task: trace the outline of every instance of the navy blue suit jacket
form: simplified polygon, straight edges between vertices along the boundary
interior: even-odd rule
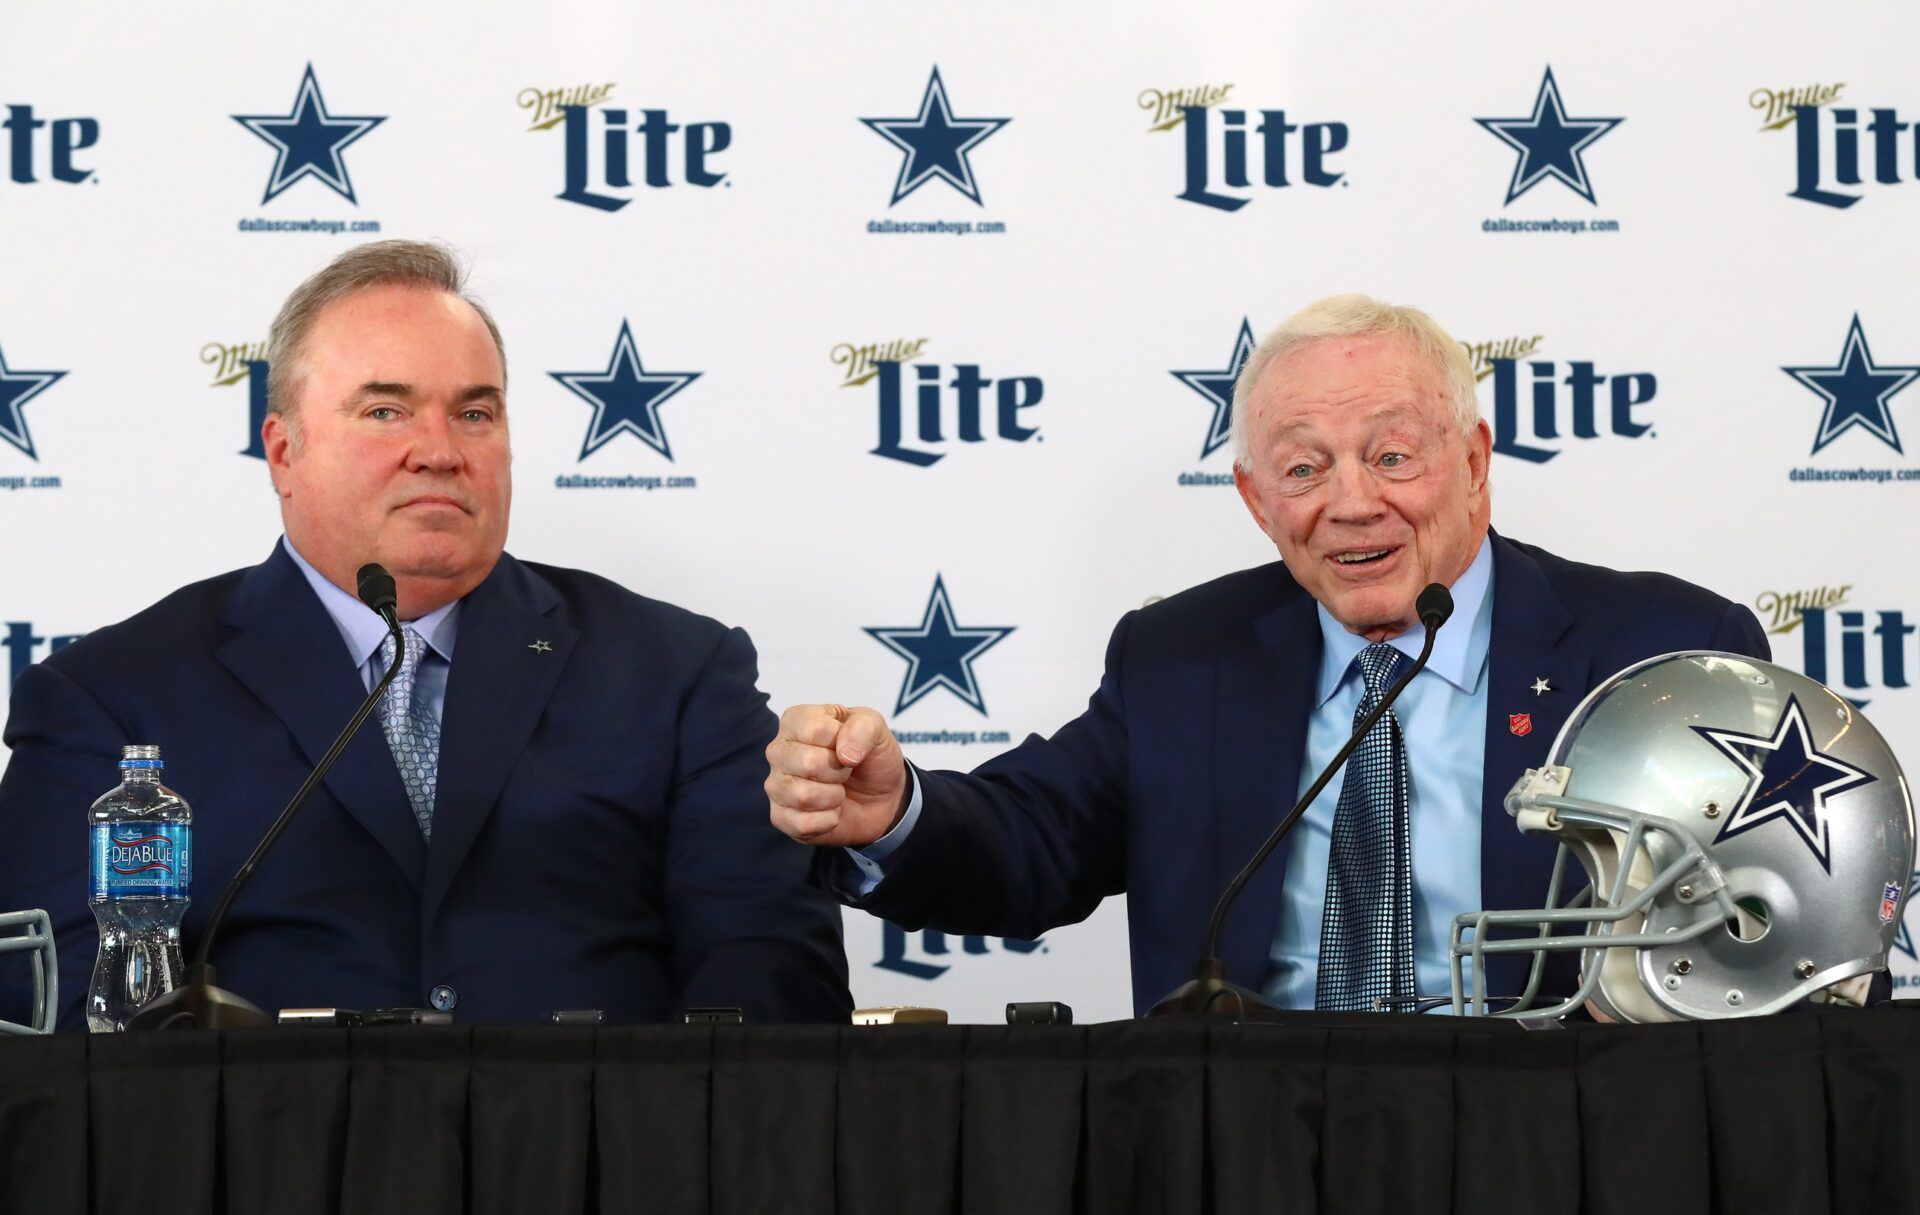
[[[1134,1001],[1139,1012],[1192,976],[1214,900],[1295,801],[1322,650],[1315,602],[1278,562],[1218,579],[1126,615],[1112,634],[1102,681],[1086,712],[1047,740],[1036,736],[971,773],[922,772],[923,812],[915,830],[887,862],[887,878],[856,906],[906,927],[1029,938],[1087,916],[1105,895],[1127,893]],[[1712,648],[1767,658],[1766,636],[1749,610],[1675,578],[1576,564],[1496,535],[1482,823],[1482,896],[1486,908],[1536,908],[1544,902],[1555,845],[1519,833],[1501,803],[1524,769],[1541,764],[1556,733],[1587,690],[1632,662],[1671,651]],[[1249,883],[1225,924],[1221,953],[1229,979],[1257,990],[1266,982],[1286,865],[1283,847]],[[816,858],[816,880],[834,890],[853,890],[858,879],[840,849]],[[1514,995],[1524,986],[1522,960],[1508,956],[1489,966],[1489,993]],[[1516,736],[1508,720],[1515,713],[1530,714],[1531,732]],[[1554,690],[1537,696],[1529,688],[1541,676]]]
[[[502,558],[463,605],[444,709],[432,844],[422,838],[376,717],[365,725],[234,905],[213,956],[222,984],[265,1008],[425,1006],[436,984],[455,989],[459,1021],[528,1021],[565,1008],[603,1008],[612,1022],[664,1020],[688,1005],[742,1006],[751,1020],[844,1020],[851,1007],[837,906],[806,884],[807,849],[777,834],[766,820],[763,749],[775,731],[747,635],[585,573]],[[15,684],[4,738],[13,750],[0,790],[0,907],[45,907],[56,926],[63,1028],[77,1028],[98,940],[87,897],[86,807],[115,781],[122,744],[157,743],[167,764],[165,779],[195,810],[193,900],[184,928],[190,951],[219,893],[367,691],[331,619],[290,557],[279,547],[266,563],[186,587],[123,623],[99,630],[25,671]],[[28,971],[17,956],[0,973],[0,998],[21,1009]]]

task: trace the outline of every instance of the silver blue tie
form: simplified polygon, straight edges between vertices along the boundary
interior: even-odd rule
[[[423,637],[411,627],[402,628],[405,651],[398,674],[385,692],[380,707],[381,723],[422,835],[430,839],[436,788],[440,727],[427,706],[416,699],[417,675],[427,648]],[[393,660],[394,642],[390,633],[381,646],[382,672]]]
[[[1404,739],[1391,709],[1370,730],[1348,761],[1333,824],[1322,926],[1316,1008],[1330,1010],[1369,1010],[1379,1007],[1411,1011],[1415,988],[1408,782]],[[1353,724],[1357,727],[1410,662],[1397,649],[1382,642],[1367,646],[1355,660],[1366,687]]]

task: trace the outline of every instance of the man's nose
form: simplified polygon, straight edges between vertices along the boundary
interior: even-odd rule
[[[425,410],[418,417],[408,454],[408,468],[420,471],[450,472],[458,469],[463,460],[459,439],[451,420],[445,414],[435,410]]]
[[[1329,476],[1327,509],[1330,517],[1342,522],[1369,522],[1382,512],[1382,502],[1375,479],[1361,461],[1337,461]]]

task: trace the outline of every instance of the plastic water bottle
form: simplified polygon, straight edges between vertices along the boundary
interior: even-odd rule
[[[87,1023],[92,1032],[120,1032],[144,1004],[178,985],[183,969],[179,927],[189,902],[191,878],[191,812],[186,802],[159,781],[164,766],[157,745],[125,746],[120,764],[121,783],[94,802],[89,811],[91,847],[90,901],[100,930],[99,948],[86,1005]]]

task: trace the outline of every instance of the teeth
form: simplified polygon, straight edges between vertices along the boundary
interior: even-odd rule
[[[1384,555],[1391,550],[1385,549],[1360,552],[1338,554],[1335,558],[1337,562],[1346,564],[1359,563],[1372,560]]]

